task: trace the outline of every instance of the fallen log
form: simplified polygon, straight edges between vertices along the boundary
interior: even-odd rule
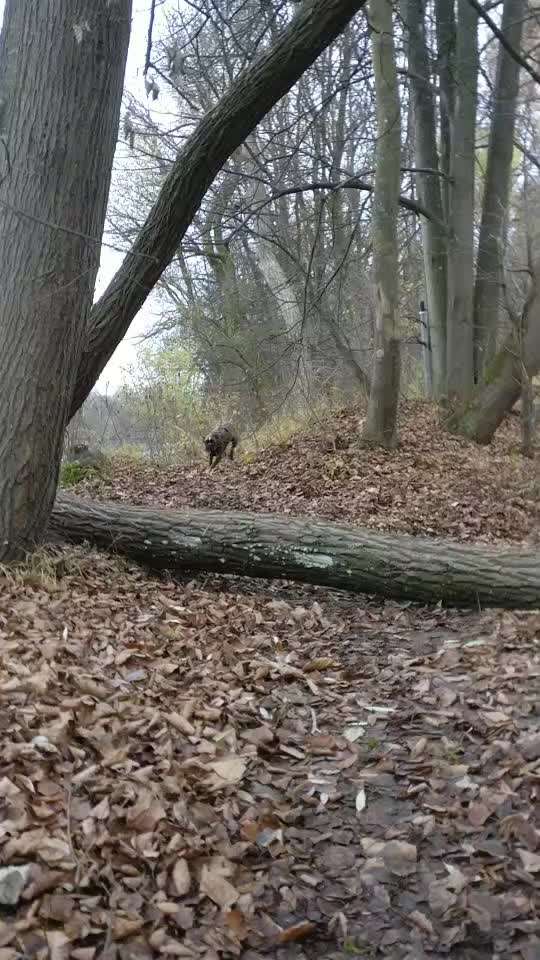
[[[277,515],[211,511],[168,511],[86,501],[64,493],[58,495],[49,527],[53,538],[71,542],[88,542],[125,555],[153,567],[175,571],[198,570],[256,577],[287,579],[397,599],[462,606],[498,606],[523,609],[540,606],[540,552],[504,547],[465,546],[454,542],[407,536],[395,536],[329,523]]]

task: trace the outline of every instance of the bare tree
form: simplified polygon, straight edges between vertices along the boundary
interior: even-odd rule
[[[0,417],[0,558],[13,558],[30,547],[43,533],[55,496],[64,429],[68,419],[79,359],[83,349],[96,276],[118,126],[131,19],[131,1],[61,0],[54,4],[7,0],[0,44],[0,88],[4,93],[2,117],[2,170],[0,178]]]
[[[457,409],[449,418],[449,427],[481,444],[489,444],[497,428],[519,398],[526,378],[532,378],[540,368],[540,261],[532,269],[532,291],[520,316],[520,322],[514,326],[492,362],[489,375],[479,386],[465,407]]]
[[[183,241],[183,265],[175,258],[163,285],[192,290],[188,302],[177,311],[177,335],[188,338],[201,364],[207,390],[221,382],[225,394],[234,389],[233,380],[257,381],[271,408],[281,407],[279,397],[292,397],[293,404],[320,394],[322,383],[365,385],[371,318],[362,307],[367,294],[367,259],[369,206],[358,201],[357,189],[336,189],[332,187],[365,161],[371,165],[371,138],[357,136],[371,121],[371,88],[359,82],[370,71],[365,23],[353,23],[260,123],[256,134],[235,152],[209,189]],[[231,0],[226,7],[230,30],[224,43],[223,28],[212,14],[212,0],[201,0],[197,17],[187,21],[173,14],[168,22],[164,45],[169,54],[171,45],[183,51],[183,78],[173,77],[176,139],[181,146],[193,114],[217,102],[224,74],[235,76],[245,59],[245,50],[257,45],[261,27],[261,6],[254,0]],[[209,225],[219,221],[220,242],[235,267],[238,317],[245,313],[244,304],[249,303],[249,326],[242,325],[242,357],[223,322],[222,295],[209,238]],[[141,133],[134,146],[146,160],[149,156],[149,136],[155,141],[155,165],[170,151],[170,132],[155,135],[142,110],[130,107]],[[114,221],[130,226],[131,210],[124,217],[118,203]],[[289,6],[265,8],[265,17],[273,10],[291,10]],[[236,351],[238,367],[233,370],[231,350]],[[158,44],[154,60],[161,64]],[[299,185],[296,194],[286,187]],[[316,191],[303,184],[318,184]],[[161,67],[167,73],[169,58]]]
[[[0,559],[13,559],[41,538],[53,504],[67,415],[77,411],[150,290],[170,262],[210,183],[226,161],[277,99],[285,93],[362,6],[362,0],[313,0],[301,8],[288,29],[235,81],[216,107],[204,118],[171,169],[157,201],[123,265],[88,318],[116,138],[131,11],[130,1],[61,0],[52,10],[36,0],[25,5],[9,0],[5,12],[0,55],[8,99],[5,109],[6,167],[0,189],[2,208],[0,331],[3,345],[0,372],[4,426],[0,447]],[[29,50],[33,69],[18,53]]]
[[[300,8],[290,25],[267,51],[261,53],[231,85],[219,102],[201,121],[180,152],[165,181],[159,195],[121,268],[93,309],[90,333],[80,366],[72,408],[73,412],[81,405],[138,311],[172,259],[208,188],[224,164],[276,101],[287,92],[316,58],[344,28],[352,17],[364,4],[364,0],[311,0]]]
[[[475,184],[475,146],[478,67],[478,15],[467,0],[458,0],[457,7],[454,110],[452,121],[450,216],[452,231],[448,275],[447,390],[449,399],[454,402],[469,396],[473,388],[473,272],[474,254],[473,247]]]
[[[520,66],[503,45],[499,44],[496,79],[491,102],[491,122],[478,248],[474,309],[474,318],[477,373],[481,376],[487,369],[495,354],[502,302],[503,262],[505,229],[509,206],[516,112],[518,99]],[[521,45],[526,0],[504,0],[501,29],[512,48],[518,50]]]
[[[408,56],[414,124],[414,150],[417,190],[420,201],[433,215],[432,219],[421,217],[424,266],[427,306],[427,331],[431,357],[433,395],[437,400],[446,393],[447,385],[446,367],[447,331],[447,232],[445,228],[441,185],[446,186],[448,182],[447,172],[442,179],[439,173],[439,159],[437,147],[434,95],[431,80],[426,36],[423,0],[404,0],[402,7],[408,45]]]
[[[400,350],[398,331],[398,262],[397,220],[399,199],[401,135],[400,124],[400,105],[393,34],[392,7],[390,0],[370,0],[369,14],[372,31],[372,44],[376,94],[378,134],[373,217],[373,250],[376,291],[376,322],[374,367],[364,436],[366,440],[391,448],[397,444],[397,414],[399,394]]]

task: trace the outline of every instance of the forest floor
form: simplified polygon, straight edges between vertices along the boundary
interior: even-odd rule
[[[46,551],[25,568],[0,575],[0,959],[99,960],[161,957],[303,960],[363,958],[491,960],[536,960],[540,955],[540,656],[540,613],[429,608],[292,584],[211,575],[172,581],[88,548]],[[164,469],[146,464],[116,464],[107,483],[83,482],[76,491],[83,496],[161,506],[279,511],[365,525],[375,529],[489,542],[538,544],[538,462],[521,459],[516,422],[505,424],[491,449],[481,449],[443,434],[427,407],[409,404],[404,408],[401,448],[392,455],[363,449],[356,441],[358,410],[336,415],[329,427],[209,472],[204,464]]]

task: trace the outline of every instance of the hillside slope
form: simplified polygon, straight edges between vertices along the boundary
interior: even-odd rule
[[[242,459],[242,442],[235,462],[224,461],[213,471],[207,470],[202,449],[200,463],[190,466],[159,467],[147,464],[117,464],[110,484],[82,483],[76,491],[101,498],[151,506],[206,508],[284,513],[363,525],[379,530],[450,537],[462,541],[525,541],[537,536],[540,498],[539,459],[527,460],[519,454],[519,423],[513,418],[503,426],[491,448],[481,448],[460,438],[451,437],[438,425],[434,408],[422,403],[403,404],[400,449],[393,453],[363,448],[359,438],[360,410],[346,410],[336,414],[318,429]]]

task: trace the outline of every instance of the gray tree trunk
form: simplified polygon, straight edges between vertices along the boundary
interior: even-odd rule
[[[99,504],[61,494],[54,507],[50,529],[54,537],[76,542],[89,541],[156,567],[172,570],[203,570],[247,576],[287,579],[406,600],[468,606],[534,607],[540,605],[540,557],[539,552],[497,547],[485,548],[414,537],[384,535],[365,530],[279,516],[217,511],[159,511],[136,507]]]
[[[492,112],[478,249],[474,309],[474,320],[477,375],[479,379],[495,356],[497,342],[498,326],[501,309],[501,289],[503,281],[503,243],[510,193],[516,110],[519,87],[520,66],[500,43],[498,54],[496,83],[493,92],[491,108]],[[501,30],[515,50],[520,50],[525,9],[525,0],[504,0]]]
[[[276,102],[290,89],[317,57],[341,32],[350,20],[365,5],[365,0],[310,0],[302,4],[295,18],[268,50],[260,55],[233,83],[217,105],[202,120],[179,154],[137,238],[119,270],[92,311],[90,333],[78,371],[76,388],[71,408],[73,413],[81,406],[148,295],[172,259],[208,188],[226,161]]]
[[[524,365],[522,365],[521,404],[521,449],[522,455],[530,458],[534,458],[535,450],[536,419],[534,403],[534,393],[532,379],[528,373]]]
[[[490,443],[497,429],[520,396],[524,376],[535,377],[540,370],[540,262],[534,270],[532,294],[526,305],[521,332],[514,329],[494,358],[487,371],[483,383],[478,386],[470,400],[449,418],[449,428],[481,444]]]
[[[91,0],[42,0],[33,3],[7,0],[0,43],[0,89],[3,95],[0,200],[0,560],[13,559],[31,547],[44,531],[54,499],[64,435],[96,277],[118,127],[131,18],[131,0],[118,0],[113,4]]]
[[[400,349],[398,335],[398,274],[399,266],[397,228],[400,180],[400,104],[393,33],[392,5],[390,0],[370,0],[369,15],[372,32],[371,38],[375,81],[377,120],[377,148],[375,182],[373,205],[373,255],[376,291],[376,321],[374,366],[364,436],[367,441],[391,448],[397,444],[397,416],[399,396]]]
[[[453,235],[450,247],[448,278],[449,305],[447,315],[447,374],[448,396],[452,403],[471,394],[473,384],[473,231],[475,196],[475,146],[478,64],[478,15],[467,0],[458,0],[458,16],[456,38],[455,77],[455,96],[451,164],[452,179],[450,201]]]
[[[437,52],[437,70],[439,78],[440,151],[440,168],[445,177],[441,185],[442,203],[444,214],[444,219],[447,223],[450,218],[450,166],[453,138],[452,121],[454,114],[454,101],[453,70],[455,54],[455,23],[454,0],[435,0]]]
[[[408,32],[408,56],[414,125],[415,166],[424,172],[416,174],[417,193],[421,204],[432,213],[434,220],[421,218],[422,242],[427,305],[427,318],[431,348],[432,393],[436,400],[446,393],[446,348],[447,274],[447,245],[446,234],[440,227],[444,218],[441,191],[441,179],[437,174],[439,170],[439,160],[436,139],[435,109],[426,41],[423,0],[403,0],[402,6],[403,16]]]

